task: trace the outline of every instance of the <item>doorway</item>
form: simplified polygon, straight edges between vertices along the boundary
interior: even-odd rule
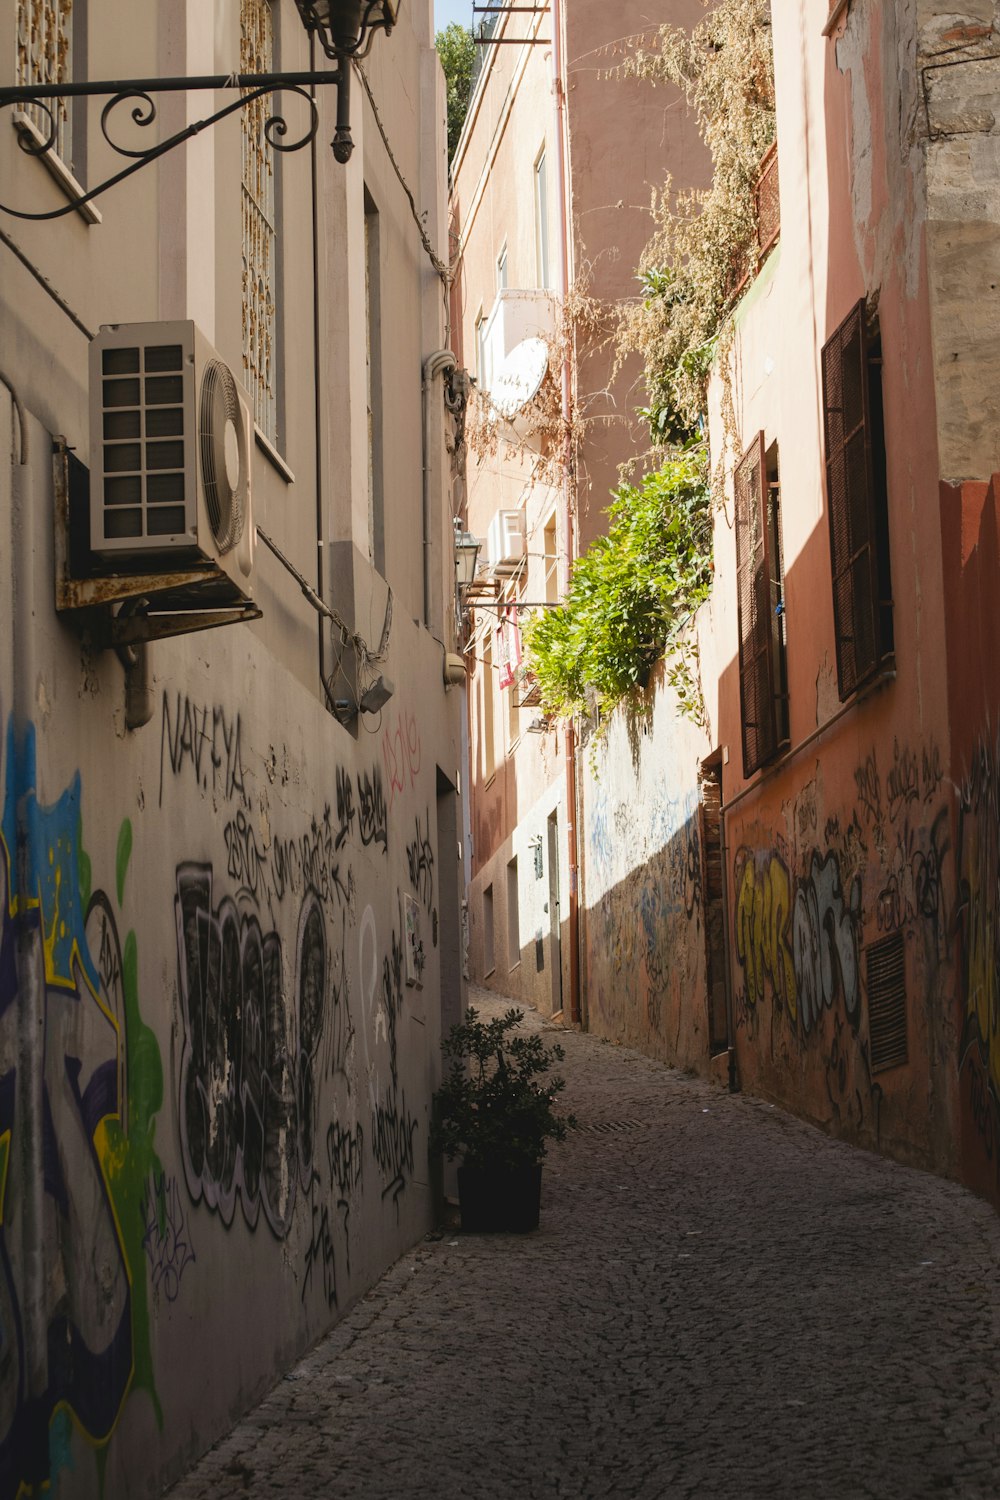
[[[548,902],[552,983],[552,1014],[559,1014],[563,1008],[563,990],[561,940],[560,877],[558,812],[554,812],[547,818],[547,855],[549,883],[548,892]]]

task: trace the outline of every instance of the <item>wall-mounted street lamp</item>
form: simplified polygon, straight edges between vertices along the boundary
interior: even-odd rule
[[[103,137],[114,153],[128,160],[128,166],[55,210],[31,213],[0,203],[0,211],[27,220],[51,220],[72,212],[186,141],[263,96],[282,91],[298,94],[308,105],[310,123],[305,133],[288,141],[288,122],[277,112],[264,123],[264,137],[275,150],[292,153],[312,143],[320,123],[315,101],[307,90],[317,86],[336,85],[338,92],[337,121],[332,147],[337,162],[347,163],[353,150],[349,117],[351,61],[367,56],[377,31],[392,32],[402,0],[295,0],[306,33],[316,37],[326,56],[336,61],[336,69],[321,72],[261,73],[32,84],[0,87],[0,109],[13,109],[22,150],[42,158],[56,146],[59,114],[58,100],[79,97],[105,98],[100,120]],[[126,105],[132,126],[147,128],[158,118],[154,97],[164,93],[236,90],[240,96],[220,109],[153,146],[139,150],[115,140],[110,131],[119,107]],[[48,129],[37,129],[39,113],[48,121]],[[33,120],[24,112],[33,110]]]
[[[478,556],[482,544],[474,535],[462,528],[460,519],[454,518],[455,536],[455,554],[456,584],[460,599],[462,590],[470,588],[475,580]]]
[[[350,61],[368,56],[376,30],[384,30],[388,36],[396,22],[400,0],[296,0],[298,11],[308,33],[316,36],[326,56],[337,62],[338,90],[337,122],[332,148],[337,162],[347,163],[353,150],[349,118]]]

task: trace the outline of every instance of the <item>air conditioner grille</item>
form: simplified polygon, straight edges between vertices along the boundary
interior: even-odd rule
[[[199,414],[199,441],[202,475],[210,524],[219,550],[224,553],[232,549],[242,537],[247,493],[248,459],[242,413],[235,380],[229,367],[219,360],[211,360],[206,364],[202,380]]]
[[[102,351],[103,533],[109,540],[183,534],[186,524],[184,458],[184,361],[181,344],[108,348]]]

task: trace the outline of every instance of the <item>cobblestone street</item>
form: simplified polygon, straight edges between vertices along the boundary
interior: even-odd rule
[[[760,1101],[726,1093],[594,1038],[565,1032],[566,1104],[581,1126],[546,1161],[540,1232],[529,1236],[465,1237],[451,1230],[414,1248],[199,1466],[170,1492],[174,1500],[270,1495],[405,1500],[414,1497],[644,1497],[838,1497],[989,1496],[1000,1494],[1000,1221],[989,1206],[949,1183],[843,1146]],[[469,1002],[494,1013],[498,1001],[472,988]]]

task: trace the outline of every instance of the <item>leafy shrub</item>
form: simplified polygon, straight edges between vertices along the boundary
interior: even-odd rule
[[[434,1098],[434,1121],[431,1133],[431,1152],[444,1154],[450,1160],[461,1155],[465,1166],[502,1171],[539,1163],[546,1153],[546,1140],[563,1140],[575,1118],[557,1114],[553,1103],[566,1084],[561,1077],[548,1077],[541,1083],[538,1078],[564,1057],[561,1046],[545,1047],[539,1034],[508,1036],[520,1023],[520,1012],[513,1007],[497,1019],[485,1022],[471,1006],[461,1023],[454,1025],[441,1046],[450,1066]]]
[[[575,564],[564,604],[536,615],[525,631],[525,641],[546,713],[565,718],[586,708],[589,689],[594,692],[603,711],[609,713],[620,701],[633,698],[646,686],[651,668],[668,650],[680,648],[679,632],[710,591],[712,524],[704,447],[691,445],[636,485],[621,485],[609,510],[610,527]]]

